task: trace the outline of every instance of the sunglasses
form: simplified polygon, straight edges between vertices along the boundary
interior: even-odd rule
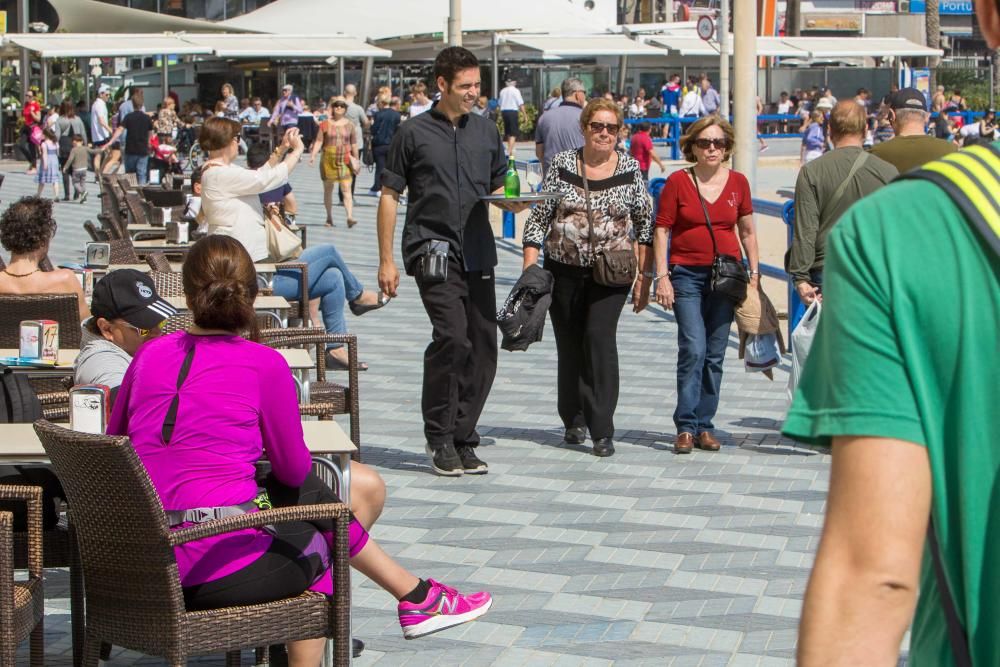
[[[727,139],[723,138],[714,139],[700,138],[694,141],[694,145],[703,150],[706,150],[713,146],[717,149],[721,150],[725,150],[729,148],[729,143]]]
[[[136,331],[141,338],[146,338],[153,334],[158,334],[162,332],[161,330],[163,322],[162,322],[155,327],[150,329],[145,329],[137,327],[127,323],[124,323],[125,326]]]
[[[337,108],[346,109],[347,105],[343,103],[334,103],[331,108]]]
[[[610,134],[615,135],[619,132],[620,128],[619,124],[612,123],[590,122],[589,127],[590,131],[596,134],[601,134],[605,129]]]

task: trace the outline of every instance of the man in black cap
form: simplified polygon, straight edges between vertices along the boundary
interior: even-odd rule
[[[904,88],[892,95],[889,104],[890,108],[889,112],[895,134],[893,139],[876,145],[872,148],[871,153],[896,167],[900,174],[942,157],[957,150],[956,146],[950,142],[928,135],[926,129],[929,118],[926,98],[923,93],[915,88]]]
[[[135,353],[143,343],[160,335],[162,323],[178,312],[171,304],[159,297],[149,276],[137,270],[121,269],[109,273],[95,285],[91,303],[92,316],[83,322],[81,349],[76,361],[74,381],[78,384],[101,384],[110,387],[114,396]]]

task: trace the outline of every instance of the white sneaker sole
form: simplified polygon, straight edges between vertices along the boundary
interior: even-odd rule
[[[425,451],[430,460],[430,465],[434,472],[440,476],[453,477],[458,477],[464,475],[464,470],[460,468],[453,470],[439,469],[434,462],[433,450],[430,448],[429,443],[425,443]]]
[[[409,626],[403,630],[404,638],[408,640],[419,638],[445,630],[452,627],[476,620],[487,612],[491,607],[493,602],[492,597],[486,604],[479,608],[461,615],[441,615],[432,617],[416,626]]]

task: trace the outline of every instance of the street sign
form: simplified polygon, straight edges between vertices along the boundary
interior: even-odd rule
[[[715,19],[708,15],[703,15],[699,17],[696,26],[697,34],[702,40],[707,41],[711,40],[714,35],[715,29]]]

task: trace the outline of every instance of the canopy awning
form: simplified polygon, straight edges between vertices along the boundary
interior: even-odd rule
[[[38,33],[17,33],[5,35],[4,41],[37,53],[42,58],[109,57],[119,56],[178,55],[211,54],[212,48],[196,44],[171,34],[141,34],[119,33],[108,34]]]
[[[221,33],[184,35],[182,40],[207,49],[217,56],[225,58],[328,58],[333,56],[347,58],[362,58],[366,57],[385,58],[392,56],[392,52],[369,44],[357,38],[341,34],[328,35],[274,34],[226,34]]]
[[[840,58],[906,56],[930,57],[943,55],[943,51],[932,49],[903,38],[825,37],[757,37],[757,56],[795,57],[805,60]],[[640,37],[649,43],[663,48],[682,56],[713,56],[719,53],[718,43],[714,41],[710,43],[696,37],[674,34],[654,35]],[[728,52],[733,53],[733,39],[730,35]]]
[[[544,58],[551,58],[635,55],[640,56],[644,55],[663,56],[663,50],[635,40],[621,34],[561,35],[538,34],[534,35],[511,34],[501,37],[501,42],[515,44],[542,53]]]
[[[215,32],[224,31],[245,32],[236,26],[230,27],[204,20],[184,18],[156,12],[129,8],[95,0],[48,0],[58,16],[58,30],[62,32],[83,33],[137,33],[141,32],[160,33],[167,31],[177,31],[196,32],[206,31]]]

